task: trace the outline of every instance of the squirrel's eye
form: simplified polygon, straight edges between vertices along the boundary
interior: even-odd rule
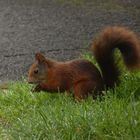
[[[34,72],[36,75],[38,73],[38,69],[35,69]]]

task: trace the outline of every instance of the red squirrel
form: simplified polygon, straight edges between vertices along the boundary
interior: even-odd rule
[[[140,66],[140,47],[138,38],[134,32],[125,27],[113,26],[104,28],[95,39],[91,48],[95,58],[100,68],[100,72],[93,63],[87,60],[80,59],[69,61],[63,62],[59,62],[51,59],[45,58],[45,56],[38,52],[35,56],[35,61],[30,67],[28,75],[28,79],[29,83],[35,84],[37,86],[33,90],[37,92],[41,91],[56,92],[62,92],[67,91],[68,93],[73,90],[75,98],[79,100],[85,98],[89,95],[91,95],[95,98],[103,93],[101,91],[107,88],[113,88],[116,83],[119,83],[119,78],[120,74],[117,66],[114,61],[113,54],[115,49],[118,48],[122,54],[125,65],[130,69],[139,68]]]

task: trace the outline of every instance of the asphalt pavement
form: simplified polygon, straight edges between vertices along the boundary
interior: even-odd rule
[[[136,31],[139,36],[140,34],[140,4],[139,0],[129,1],[125,0],[111,1],[103,0],[99,1],[87,0],[87,2],[80,4],[73,4],[65,2],[61,2],[60,0],[0,0],[0,82],[6,81],[17,80],[27,76],[27,72],[30,66],[34,59],[34,55],[36,52],[40,52],[44,53],[46,57],[64,61],[65,60],[69,60],[81,57],[81,55],[89,51],[90,51],[90,46],[95,36],[103,27],[111,25],[121,25],[130,27],[132,30]]]

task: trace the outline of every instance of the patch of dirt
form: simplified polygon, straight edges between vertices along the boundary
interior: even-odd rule
[[[139,0],[130,1],[124,0],[123,1],[117,0],[116,1],[110,0],[109,1],[103,0],[99,2],[97,1],[88,0],[80,5],[70,4],[66,2],[61,2],[58,0],[5,0],[1,0],[0,3],[0,81],[19,80],[22,76],[26,76],[28,69],[34,58],[34,54],[39,51],[44,53],[48,57],[53,58],[59,60],[67,60],[77,58],[87,51],[88,51],[95,35],[105,26],[112,25],[123,25],[129,27],[140,35],[140,8]]]

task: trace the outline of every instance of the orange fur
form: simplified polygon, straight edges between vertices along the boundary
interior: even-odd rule
[[[103,30],[95,40],[92,47],[92,50],[101,70],[101,75],[97,68],[93,64],[87,60],[81,60],[83,59],[61,62],[55,61],[44,57],[41,53],[37,53],[35,57],[36,59],[34,63],[31,66],[29,70],[28,79],[29,83],[37,84],[34,91],[40,91],[42,90],[52,92],[61,92],[65,91],[69,92],[73,89],[75,98],[79,100],[85,98],[89,95],[92,95],[95,99],[99,95],[101,95],[101,91],[106,87],[112,87],[118,82],[119,78],[119,72],[117,67],[114,63],[113,56],[113,52],[115,48],[118,48],[122,54],[126,65],[129,68],[138,68],[140,65],[140,48],[138,40],[136,35],[131,31],[123,27],[108,27]]]

